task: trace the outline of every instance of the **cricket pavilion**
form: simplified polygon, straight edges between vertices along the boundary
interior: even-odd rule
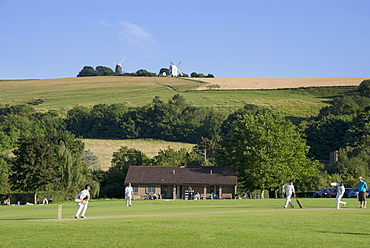
[[[171,166],[130,166],[125,179],[125,184],[131,183],[134,193],[133,199],[148,199],[151,195],[155,194],[160,196],[160,199],[196,199],[195,195],[201,199],[234,199],[237,191],[237,176],[235,168],[225,167],[211,167],[207,166],[197,167],[189,167],[183,166],[179,167]]]

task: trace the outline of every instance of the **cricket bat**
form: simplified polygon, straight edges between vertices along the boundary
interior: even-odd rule
[[[296,200],[300,208],[302,209],[302,206],[298,199],[296,197]]]

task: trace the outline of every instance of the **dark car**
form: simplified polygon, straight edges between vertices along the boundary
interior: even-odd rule
[[[350,192],[356,189],[357,188],[347,188],[346,187],[345,192],[343,196],[345,198],[350,198],[351,196]]]
[[[331,198],[335,198],[337,193],[337,189],[333,188],[332,188],[330,189],[329,189],[327,193],[327,197]]]
[[[358,196],[359,191],[358,188],[353,188],[353,189],[349,191],[350,197],[353,198],[357,198]],[[366,194],[367,192],[366,197],[369,197],[369,189],[367,189],[366,192]]]
[[[314,193],[313,196],[316,198],[330,197],[330,194],[329,193],[331,189],[330,188],[326,188]]]

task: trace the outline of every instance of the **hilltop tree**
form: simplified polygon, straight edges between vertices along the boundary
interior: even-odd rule
[[[191,77],[196,78],[214,78],[214,75],[210,73],[207,75],[202,74],[204,73],[200,73],[192,72],[191,75]]]
[[[97,72],[95,71],[93,67],[89,66],[84,66],[82,70],[81,70],[77,76],[78,77],[84,77],[93,76],[97,76]]]
[[[114,71],[111,68],[103,66],[97,66],[95,70],[98,77],[99,76],[112,76],[114,75]]]
[[[167,77],[169,74],[169,69],[167,68],[161,68],[158,74],[159,76],[163,76],[163,74],[164,72]]]
[[[137,71],[136,74],[138,76],[151,77],[155,77],[158,76],[154,73],[148,72],[148,71],[144,69],[141,69]]]

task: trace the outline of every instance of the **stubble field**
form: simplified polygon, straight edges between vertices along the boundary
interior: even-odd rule
[[[318,87],[349,86],[357,86],[364,80],[370,77],[349,77],[347,78],[200,78],[199,80],[208,84],[199,87],[198,89],[202,90],[211,88],[223,90],[260,89],[277,89],[288,88],[311,87]]]
[[[185,143],[177,142],[171,142],[160,140],[142,139],[120,140],[113,140],[91,139],[83,139],[85,145],[85,149],[89,150],[99,157],[100,162],[103,170],[107,170],[111,165],[111,161],[113,157],[113,153],[118,151],[122,146],[126,146],[130,148],[134,148],[146,154],[147,156],[152,158],[158,154],[162,150],[167,150],[169,147],[177,151],[183,148],[187,149],[189,151],[193,148],[194,144]]]

